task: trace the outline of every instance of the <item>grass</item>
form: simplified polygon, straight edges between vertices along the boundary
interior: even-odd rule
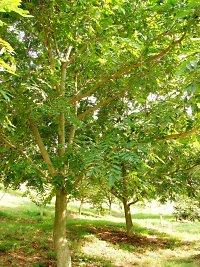
[[[133,220],[134,224],[132,237],[126,237],[123,214],[116,210],[117,217],[112,216],[98,217],[96,213],[91,208],[87,207],[83,211],[85,215],[81,217],[77,215],[78,206],[74,202],[69,205],[70,211],[67,222],[67,233],[72,256],[73,266],[78,267],[113,267],[117,266],[126,267],[138,266],[145,267],[195,267],[200,266],[200,253],[199,249],[200,233],[200,222],[193,223],[187,222],[182,223],[176,222],[170,214],[163,215],[163,223],[161,226],[159,215],[153,210],[137,207],[134,210]],[[21,197],[19,194],[6,193],[0,202],[0,266],[4,267],[9,266],[17,267],[19,266],[26,267],[50,267],[56,266],[55,261],[55,255],[52,242],[53,210],[53,206],[50,205],[45,208],[45,215],[42,219],[38,208],[26,198]]]

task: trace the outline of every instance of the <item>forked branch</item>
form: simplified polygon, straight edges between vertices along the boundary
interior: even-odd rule
[[[78,94],[69,100],[69,103],[73,103],[91,95],[93,93],[99,88],[106,83],[111,80],[116,80],[116,79],[121,77],[126,74],[127,74],[132,70],[139,67],[143,66],[146,63],[148,63],[156,61],[160,59],[166,55],[173,47],[181,43],[184,38],[186,34],[187,33],[184,33],[181,38],[171,43],[167,48],[163,50],[159,53],[158,54],[144,60],[139,59],[137,62],[130,65],[125,65],[122,67],[116,72],[111,75],[106,77],[98,82],[86,92],[82,94]]]

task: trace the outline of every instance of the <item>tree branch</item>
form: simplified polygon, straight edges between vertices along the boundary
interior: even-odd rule
[[[58,45],[55,34],[55,31],[53,31],[52,34],[54,42],[56,54],[57,54],[58,58],[60,58],[60,53]]]
[[[78,186],[78,185],[83,179],[87,171],[88,170],[84,170],[84,171],[80,173],[80,174],[76,180],[73,185],[74,187]]]
[[[193,164],[193,165],[187,168],[183,169],[178,169],[172,172],[169,173],[171,174],[181,172],[189,171],[195,168],[196,167],[200,166],[200,164]]]
[[[68,49],[67,48],[64,54],[64,58],[61,60],[64,62],[70,62],[70,60],[69,60],[71,52],[73,47],[71,46],[69,46]],[[66,66],[67,68],[67,65]]]
[[[101,101],[96,105],[90,108],[81,114],[78,115],[78,119],[81,120],[82,120],[89,114],[97,110],[101,107],[109,103],[115,99],[119,98],[120,97],[124,96],[128,89],[127,87],[126,89],[125,89],[121,92],[117,94],[116,94],[113,96],[108,98]]]
[[[49,38],[50,29],[50,25],[49,14],[47,14],[47,22],[46,24],[43,16],[43,10],[44,10],[42,1],[40,0],[39,3],[39,7],[41,14],[39,17],[40,19],[40,21],[44,31],[44,43],[47,49],[51,70],[54,70],[55,67],[53,54],[51,46],[50,37]]]
[[[122,201],[123,201],[123,195],[120,195],[119,191],[118,193],[117,190],[113,187],[112,186],[110,190],[111,194],[112,194],[117,198]]]
[[[73,125],[75,124],[71,125],[70,130],[68,144],[71,145],[72,145],[74,140],[76,129],[75,125]],[[78,78],[76,73],[75,75],[75,94],[77,94],[78,88]],[[75,102],[74,105],[74,115],[77,116],[78,108],[77,102]]]
[[[35,121],[31,119],[29,125],[32,131],[33,135],[34,136],[40,151],[45,163],[47,164],[47,168],[52,177],[56,175],[56,172],[54,168],[48,153],[46,149],[44,144],[37,127]]]
[[[69,100],[69,103],[73,103],[91,95],[94,92],[100,87],[104,84],[111,80],[115,80],[118,78],[119,78],[128,73],[135,68],[143,66],[146,63],[152,62],[160,59],[166,55],[173,47],[181,43],[184,38],[186,34],[187,33],[184,33],[181,38],[171,43],[167,48],[163,50],[158,54],[147,59],[142,61],[140,58],[136,63],[127,66],[127,65],[124,66],[119,69],[121,70],[119,70],[113,74],[107,77],[106,77],[98,82],[86,92],[82,94],[79,94],[75,96]]]
[[[20,147],[19,146],[17,147],[13,144],[11,142],[3,133],[1,130],[0,135],[0,139],[2,139],[2,140],[8,148],[13,149],[19,152],[30,164],[34,166],[34,167],[39,173],[41,175],[48,181],[49,179],[47,175],[39,168],[38,167],[33,161],[30,157],[31,156],[28,156],[24,150]]]
[[[113,96],[103,100],[99,102],[99,103],[92,107],[87,110],[81,114],[78,115],[78,119],[81,120],[82,120],[88,115],[93,112],[97,110],[101,107],[107,104],[108,104],[115,99],[119,98],[124,96],[127,91],[128,93],[129,88],[127,86],[125,89],[118,93],[114,95]],[[141,74],[139,77],[141,79],[148,75],[148,72],[144,72],[142,76]],[[154,67],[153,65],[152,69]]]
[[[161,137],[155,138],[159,141],[164,140],[176,139],[174,140],[186,137],[191,134],[192,134],[200,129],[200,126],[196,126],[198,127],[195,127],[192,129],[191,130],[180,133],[168,135],[163,137]]]
[[[9,141],[1,131],[0,133],[0,137],[5,144],[5,145],[11,149],[16,149],[16,146],[11,143],[10,140]]]
[[[136,199],[128,203],[128,207],[129,206],[136,204],[139,200],[136,196]]]
[[[59,114],[58,123],[58,154],[61,158],[65,153],[65,142],[66,144],[65,137],[65,114],[66,113],[62,112]],[[65,96],[65,85],[66,81],[67,63],[71,54],[72,46],[69,46],[64,56],[65,56],[61,64],[61,80],[59,88],[59,97],[61,97],[61,98]]]

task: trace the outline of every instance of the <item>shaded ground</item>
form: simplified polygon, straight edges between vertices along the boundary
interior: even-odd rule
[[[11,267],[9,266],[15,267],[19,267],[17,266],[24,267],[31,267],[35,266],[36,267],[56,267],[55,260],[53,260],[45,259],[44,256],[35,254],[33,255],[28,256],[25,252],[19,250],[19,251],[10,252],[6,253],[0,252],[0,266],[3,267]]]
[[[199,242],[195,238],[200,228],[200,223],[196,224],[174,224],[179,231],[189,234],[187,241],[181,240],[174,231],[173,235],[159,230],[159,218],[153,218],[155,229],[142,226],[142,221],[140,224],[134,223],[134,232],[131,237],[127,237],[125,232],[124,223],[115,221],[110,218],[106,220],[88,218],[80,219],[73,215],[73,219],[69,219],[67,225],[67,232],[70,242],[70,247],[72,254],[73,267],[132,267],[136,266],[145,267],[196,267],[200,266],[200,247]],[[28,210],[18,210],[17,214],[8,208],[0,212],[0,267],[56,267],[55,254],[53,250],[52,237],[52,225],[53,219],[50,213],[42,219],[36,211],[29,207]],[[166,221],[166,227],[161,230],[170,230]],[[145,226],[148,220],[145,217]],[[172,222],[168,223],[172,228]],[[157,219],[157,225],[155,224]]]
[[[145,236],[133,233],[131,237],[127,237],[126,233],[121,231],[115,231],[117,230],[112,231],[109,229],[103,228],[93,232],[101,239],[107,241],[113,244],[120,244],[124,243],[132,245],[137,248],[140,249],[149,248],[153,249],[160,248],[167,248],[172,245],[173,241],[165,239],[152,236]]]

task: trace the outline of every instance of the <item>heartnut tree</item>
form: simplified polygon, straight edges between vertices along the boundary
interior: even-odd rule
[[[51,185],[56,196],[53,237],[57,258],[57,267],[71,267],[71,260],[66,233],[66,199],[85,176],[92,163],[91,151],[96,138],[102,136],[102,123],[104,119],[114,116],[118,113],[136,110],[142,115],[142,108],[150,95],[162,100],[167,95],[167,101],[171,104],[170,113],[173,119],[170,123],[175,127],[167,128],[174,135],[176,131],[187,132],[186,124],[176,123],[174,118],[178,108],[172,112],[174,95],[178,95],[178,101],[185,99],[193,103],[194,117],[197,109],[196,105],[197,85],[190,86],[190,94],[182,90],[185,78],[176,79],[177,84],[169,82],[177,75],[175,71],[181,62],[195,61],[198,47],[198,38],[199,7],[197,1],[157,0],[138,1],[132,0],[73,0],[23,0],[21,7],[31,14],[31,18],[20,18],[15,14],[1,14],[3,21],[15,25],[10,28],[2,27],[2,36],[5,36],[16,52],[17,76],[9,76],[5,72],[1,86],[10,97],[6,99],[1,99],[0,130],[2,179],[5,184],[17,186],[25,181],[29,185],[41,188],[47,184]],[[155,135],[159,132],[153,132],[153,124],[158,131],[158,122],[163,126],[162,130],[158,135],[160,139],[165,135],[162,105],[158,109],[151,113],[150,128]],[[199,128],[195,124],[195,118],[191,120],[189,132],[193,132]],[[105,119],[104,129],[108,129],[110,124],[117,121]],[[158,112],[162,119],[156,120]],[[198,64],[192,64],[192,69]],[[167,104],[163,110],[167,111]],[[173,94],[169,92],[178,92]]]

